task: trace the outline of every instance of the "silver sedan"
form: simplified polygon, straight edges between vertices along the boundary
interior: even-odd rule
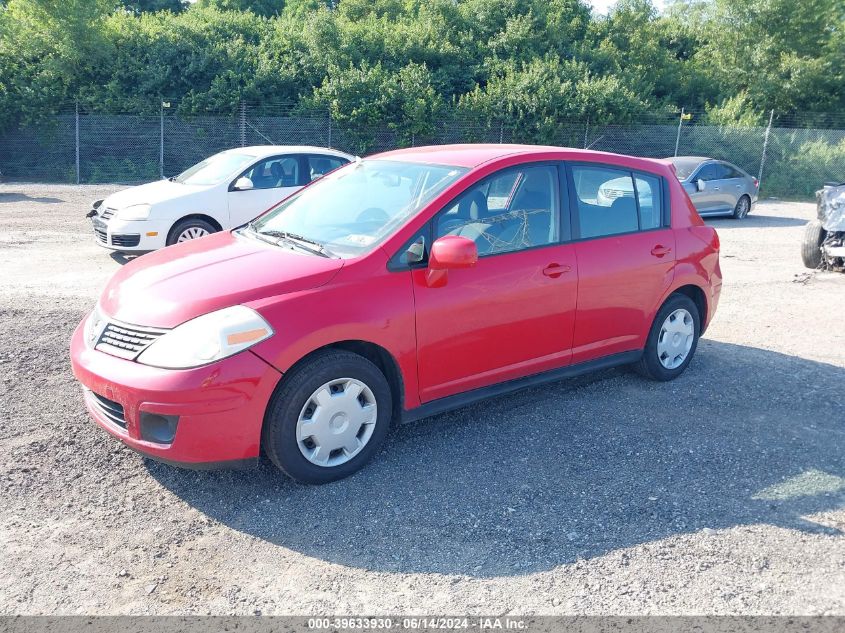
[[[687,192],[701,216],[729,216],[739,219],[746,217],[758,199],[758,180],[738,167],[728,162],[705,157],[685,156],[667,158],[674,165],[677,176]]]

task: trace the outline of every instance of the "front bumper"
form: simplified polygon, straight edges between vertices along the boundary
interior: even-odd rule
[[[103,220],[94,215],[91,219],[95,241],[100,246],[112,250],[124,252],[146,252],[163,248],[166,244],[167,234],[170,229],[170,223],[166,221],[149,220],[139,221],[126,221],[113,217],[108,220]]]
[[[150,367],[88,348],[83,339],[83,321],[73,334],[70,351],[73,373],[83,386],[86,407],[93,420],[101,427],[133,449],[154,459],[183,466],[205,468],[214,465],[234,465],[258,458],[262,425],[267,405],[281,376],[280,372],[251,352],[247,351],[200,368],[185,370],[170,370]],[[141,439],[140,420],[143,413],[179,418],[171,443],[160,443]],[[113,412],[122,409],[121,417]],[[118,405],[109,410],[108,403]]]

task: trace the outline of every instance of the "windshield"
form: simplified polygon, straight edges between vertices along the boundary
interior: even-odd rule
[[[217,185],[247,166],[256,156],[226,152],[214,155],[200,162],[173,178],[175,182],[191,185]]]
[[[328,175],[285,201],[253,222],[249,227],[252,231],[280,239],[290,238],[298,242],[304,241],[323,248],[328,256],[353,257],[371,249],[411,216],[466,172],[465,168],[382,160],[366,160],[352,163]]]
[[[679,158],[670,159],[674,166],[676,171],[677,178],[682,181],[687,179],[703,161],[701,159]]]

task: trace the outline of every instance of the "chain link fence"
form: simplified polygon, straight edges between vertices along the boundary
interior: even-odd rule
[[[761,195],[794,198],[809,198],[827,180],[845,181],[845,129],[801,127],[799,121],[771,118],[768,126],[716,126],[697,123],[704,117],[683,112],[673,118],[654,116],[660,123],[601,124],[569,121],[547,124],[541,130],[501,120],[477,120],[453,112],[444,114],[435,125],[420,133],[408,132],[414,127],[390,124],[353,126],[333,120],[327,111],[306,110],[286,104],[241,104],[228,113],[182,114],[175,103],[163,102],[157,114],[108,114],[82,111],[73,105],[35,124],[23,125],[0,134],[0,171],[4,180],[65,183],[137,183],[175,175],[211,154],[233,147],[268,144],[327,146],[362,155],[406,146],[469,142],[514,143],[524,142],[583,148],[650,157],[697,155],[728,160],[761,179]]]

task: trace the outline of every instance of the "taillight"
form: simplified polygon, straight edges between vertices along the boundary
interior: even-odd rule
[[[755,188],[756,190],[759,186],[759,182],[757,178],[753,177],[752,178]]]

